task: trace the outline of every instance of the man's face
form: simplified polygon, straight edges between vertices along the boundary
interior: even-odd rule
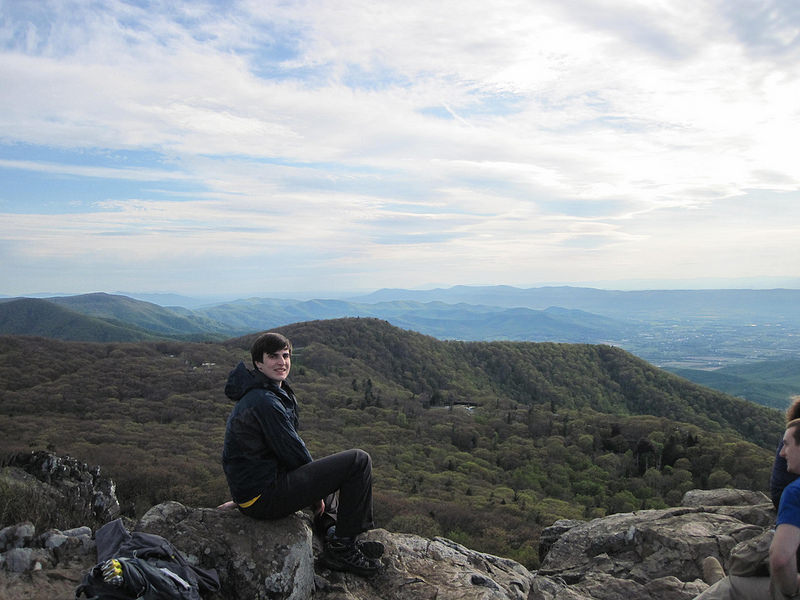
[[[783,446],[781,450],[780,455],[784,457],[787,462],[787,471],[797,474],[800,474],[800,445],[796,444],[793,433],[796,427],[791,428],[786,430],[783,437]]]
[[[264,353],[262,362],[256,361],[256,368],[264,374],[268,378],[279,383],[285,380],[289,373],[291,365],[291,354],[288,347],[274,353]]]

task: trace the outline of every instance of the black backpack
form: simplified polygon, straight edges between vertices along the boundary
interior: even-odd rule
[[[182,576],[174,571],[182,571],[179,565],[163,560],[120,557],[98,564],[87,573],[75,594],[76,599],[83,595],[89,600],[197,600],[201,598],[196,580],[184,571]]]
[[[173,544],[161,536],[143,532],[129,532],[123,525],[120,518],[105,525],[96,532],[96,537],[99,563],[87,573],[75,593],[76,600],[83,595],[89,600],[201,600],[201,592],[217,592],[220,586],[218,577],[214,569],[203,569],[190,564]]]

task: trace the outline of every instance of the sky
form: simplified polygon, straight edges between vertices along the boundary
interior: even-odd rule
[[[0,294],[130,292],[277,296],[464,285],[536,286],[557,283],[618,287],[800,287],[800,4],[794,0],[398,0],[238,1],[0,0]]]

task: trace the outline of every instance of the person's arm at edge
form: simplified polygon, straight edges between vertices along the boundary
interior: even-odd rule
[[[800,543],[800,527],[786,523],[781,523],[776,529],[770,549],[770,575],[774,585],[783,595],[791,597],[797,595],[800,590],[800,582],[798,575],[796,554]]]

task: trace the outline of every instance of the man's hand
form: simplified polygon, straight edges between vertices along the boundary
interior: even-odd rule
[[[798,578],[796,555],[800,542],[800,528],[787,523],[781,523],[777,528],[770,549],[770,570],[772,582],[778,590],[786,596],[793,596],[798,593],[800,582]]]
[[[313,506],[312,506],[314,513],[315,516],[318,516],[325,512],[325,503],[322,499],[316,502],[315,502]]]

